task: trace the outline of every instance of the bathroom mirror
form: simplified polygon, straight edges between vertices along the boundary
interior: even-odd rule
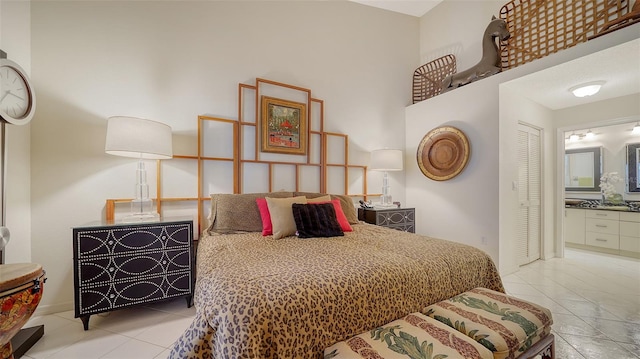
[[[638,171],[639,167],[638,162],[640,159],[640,143],[626,144],[626,153],[627,169],[626,184],[627,192],[640,192],[640,177]]]
[[[601,147],[594,147],[590,148],[585,148],[565,150],[565,191],[594,192],[600,192],[600,182],[602,163],[602,154]]]

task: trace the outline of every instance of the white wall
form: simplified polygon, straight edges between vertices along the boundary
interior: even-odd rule
[[[42,2],[32,3],[33,76],[39,95],[38,111],[32,125],[32,175],[33,257],[44,264],[49,277],[47,292],[40,307],[47,311],[69,310],[73,304],[71,227],[103,218],[104,199],[131,197],[135,164],[129,160],[104,154],[105,118],[115,115],[139,116],[164,122],[174,127],[174,153],[194,153],[197,115],[208,114],[233,119],[237,117],[237,83],[252,83],[258,77],[310,88],[314,97],[325,100],[325,130],[349,134],[351,163],[367,164],[369,151],[381,147],[404,148],[404,110],[411,100],[411,75],[418,64],[418,19],[349,2],[152,2]],[[375,192],[381,187],[380,175],[371,173],[370,191]],[[403,173],[392,173],[394,189],[404,182]],[[393,198],[405,202],[404,192],[396,190]],[[154,166],[148,166],[152,183],[155,175]]]
[[[498,250],[498,188],[495,184],[495,175],[498,171],[498,116],[491,111],[498,106],[498,88],[493,81],[481,81],[471,92],[469,87],[464,87],[452,92],[446,93],[408,107],[406,114],[406,145],[407,159],[406,188],[409,207],[416,207],[416,232],[434,237],[461,242],[485,249],[492,257],[497,258]],[[467,135],[470,145],[470,157],[467,165],[461,174],[454,178],[446,181],[432,181],[422,174],[415,159],[418,145],[427,132],[434,128],[445,125],[456,127]]]
[[[517,269],[513,262],[514,254],[512,250],[516,235],[514,224],[516,213],[509,210],[517,200],[517,192],[512,190],[511,183],[518,180],[516,171],[500,162],[518,150],[508,138],[517,136],[515,117],[502,119],[499,98],[499,88],[500,84],[633,39],[638,37],[637,26],[627,28],[559,52],[416,104],[406,109],[406,133],[407,166],[406,179],[406,194],[409,206],[416,206],[417,230],[421,233],[477,246],[491,255],[504,275]],[[456,44],[480,42],[482,32],[488,23],[487,13],[498,12],[501,5],[491,2],[467,2],[445,1],[421,18],[421,54],[427,54],[445,48],[456,48]],[[420,172],[413,156],[420,140],[430,129],[450,123],[466,132],[471,144],[471,159],[468,167],[455,179],[443,182],[431,181]],[[545,235],[553,238],[545,238],[545,257],[558,253],[558,245],[550,230],[557,231],[556,211],[545,213]],[[551,168],[545,167],[545,183],[555,174],[555,163],[545,151],[545,161]],[[556,185],[545,186],[545,199],[556,199],[559,193]],[[465,60],[471,55],[461,50],[457,63],[473,65],[479,60],[479,49],[477,60]],[[545,128],[545,141],[555,141],[555,128]],[[426,41],[425,34],[440,34],[439,42]],[[543,123],[548,123],[548,113],[537,108],[536,112],[545,112]],[[464,70],[468,66],[460,65],[457,70]]]
[[[481,58],[482,47],[481,42],[482,36],[493,15],[499,18],[499,11],[506,1],[500,0],[466,1],[459,1],[445,0],[422,17],[420,24],[420,55],[421,65],[439,57],[449,54],[455,54],[458,72],[464,70],[476,64]]]
[[[11,232],[11,241],[5,249],[5,263],[12,263],[31,262],[31,239],[30,174],[30,124],[22,126],[12,125],[6,125],[7,157],[7,163],[6,174],[7,178],[6,191],[6,226]],[[17,63],[29,74],[31,73],[31,48],[30,1],[0,1],[0,48],[8,54],[8,58]]]

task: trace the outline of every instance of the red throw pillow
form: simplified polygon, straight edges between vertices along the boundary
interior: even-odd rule
[[[336,214],[336,217],[340,226],[341,227],[343,232],[348,232],[353,231],[353,230],[341,206],[340,200],[338,199],[334,199],[329,202],[313,202],[313,204],[333,203]]]
[[[263,229],[262,234],[264,236],[273,235],[273,230],[270,212],[265,198],[257,198],[256,201],[261,217]]]

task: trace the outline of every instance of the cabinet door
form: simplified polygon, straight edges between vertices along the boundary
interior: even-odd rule
[[[615,211],[605,210],[587,210],[586,217],[589,218],[600,219],[609,220],[613,220],[618,221],[620,213]]]
[[[598,219],[588,218],[586,222],[586,231],[589,232],[601,233],[615,235],[619,235],[619,221],[615,220],[604,220]]]
[[[619,241],[620,250],[627,251],[636,252],[640,252],[640,214],[636,213],[621,213],[620,218],[620,243]]]
[[[585,244],[585,214],[586,210],[582,209],[577,209],[569,208],[565,210],[564,233],[565,242],[579,244]]]
[[[620,221],[619,226],[620,224],[620,232],[619,232],[621,236],[633,237],[640,238],[640,223],[634,222],[630,222]]]
[[[605,233],[587,232],[586,239],[586,244],[588,245],[606,248],[613,249],[619,249],[619,236]]]
[[[636,252],[640,252],[640,238],[636,237],[632,237],[624,236],[620,235],[620,250]]]

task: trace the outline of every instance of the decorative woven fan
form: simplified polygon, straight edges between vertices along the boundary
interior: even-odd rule
[[[442,86],[442,82],[446,76],[456,73],[456,57],[452,54],[448,54],[425,64],[416,69],[413,76],[413,103],[416,103],[440,94]]]

